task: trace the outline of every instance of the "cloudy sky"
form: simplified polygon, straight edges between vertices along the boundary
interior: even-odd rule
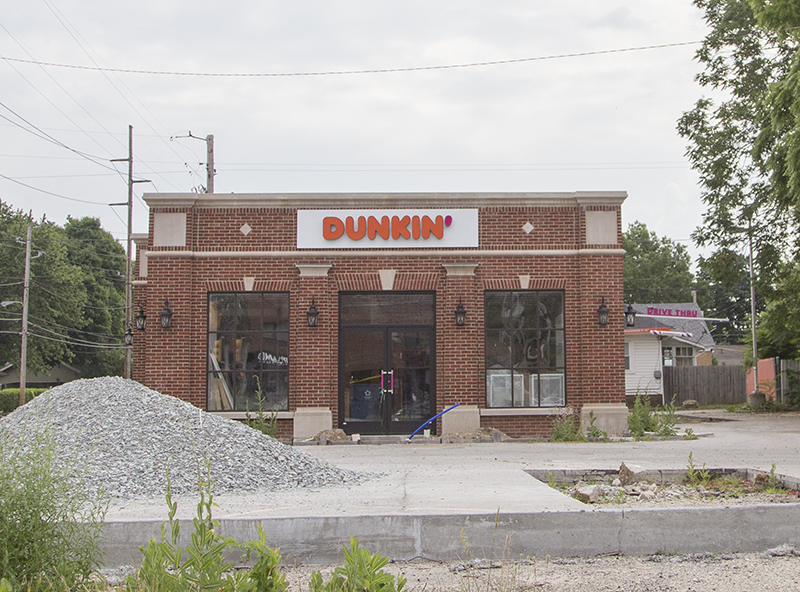
[[[706,32],[701,13],[689,0],[483,0],[406,0],[186,1],[27,0],[0,14],[0,200],[63,225],[67,217],[95,216],[119,239],[125,238],[126,209],[106,205],[127,200],[127,164],[109,161],[127,157],[127,126],[134,126],[134,177],[152,181],[135,185],[134,232],[147,232],[146,207],[139,197],[145,192],[189,192],[205,186],[205,142],[196,138],[215,135],[216,192],[345,192],[626,190],[622,225],[640,220],[657,233],[685,243],[703,215],[696,178],[684,157],[685,143],[676,133],[676,121],[700,96],[694,55]]]

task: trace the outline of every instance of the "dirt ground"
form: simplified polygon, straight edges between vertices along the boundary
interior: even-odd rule
[[[409,562],[390,563],[384,570],[394,575],[402,575],[407,581],[405,589],[409,592],[507,592],[534,590],[553,592],[592,591],[637,592],[676,592],[680,591],[757,592],[800,591],[800,558],[791,547],[774,549],[770,554],[701,555],[630,557],[615,556],[579,559],[549,558],[535,558],[520,562],[495,563],[493,567],[476,562],[472,564],[445,564],[420,558]],[[292,591],[307,592],[311,571],[320,571],[325,577],[334,566],[312,567],[297,566],[286,570]]]

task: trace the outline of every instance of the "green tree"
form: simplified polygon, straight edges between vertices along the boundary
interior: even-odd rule
[[[32,372],[45,372],[59,363],[72,361],[73,354],[63,335],[63,327],[82,327],[85,323],[83,315],[87,300],[82,273],[79,267],[69,262],[64,230],[45,219],[34,223],[32,244],[31,279],[29,294],[29,333],[27,357],[27,369]],[[12,210],[7,204],[0,202],[0,269],[4,270],[0,287],[0,301],[22,301],[25,258],[25,239],[29,217],[21,212]],[[10,331],[0,335],[0,360],[19,364],[20,350],[21,308],[18,304],[3,309],[3,331]]]
[[[93,343],[112,345],[119,343],[120,336],[124,333],[125,305],[125,281],[126,257],[124,249],[108,232],[102,229],[98,219],[87,217],[79,219],[68,218],[64,229],[68,240],[66,244],[70,262],[80,267],[89,305],[85,307],[83,314],[85,322],[80,331],[74,329],[68,333],[75,343],[87,341],[92,343],[71,347],[75,355],[73,362],[81,371],[84,377],[91,377],[122,374],[124,350],[99,347]]]
[[[648,230],[645,224],[637,221],[629,225],[627,230],[623,233],[623,245],[625,252],[623,269],[625,298],[625,303],[671,303],[691,301],[696,281],[690,269],[691,260],[686,247],[673,241],[667,237],[659,238],[656,233]]]
[[[779,75],[772,81],[763,100],[765,113],[754,147],[754,154],[769,180],[771,199],[776,209],[793,213],[794,227],[788,230],[797,230],[797,208],[800,203],[800,32],[800,5],[794,0],[749,0],[758,22],[767,35],[777,38],[787,49]]]
[[[707,258],[701,257],[698,262],[697,280],[703,297],[703,302],[709,303],[704,308],[706,316],[714,318],[728,318],[729,322],[720,322],[713,324],[712,333],[717,344],[737,344],[745,342],[750,343],[751,321],[749,262],[746,257],[732,250],[722,249]],[[759,292],[756,292],[756,308],[757,314],[765,309],[765,303]]]
[[[759,357],[764,358],[776,356],[787,359],[800,359],[800,304],[797,296],[800,292],[800,263],[796,262],[783,265],[776,284],[774,294],[760,318],[757,330]]]
[[[776,85],[784,81],[792,69],[798,44],[792,37],[761,27],[748,0],[695,0],[694,4],[703,11],[710,30],[696,56],[704,69],[697,77],[698,83],[715,94],[717,100],[703,96],[678,122],[678,132],[689,141],[687,153],[693,167],[699,174],[703,201],[707,207],[701,227],[692,235],[698,245],[746,252],[751,239],[756,259],[757,276],[766,283],[775,275],[785,252],[796,243],[797,220],[790,200],[780,191],[783,174],[771,151],[779,146],[780,131],[785,129],[771,104],[784,95]]]

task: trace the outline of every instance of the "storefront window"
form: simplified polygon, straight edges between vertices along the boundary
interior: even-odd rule
[[[502,408],[525,407],[552,407],[566,405],[566,376],[564,316],[564,292],[538,291],[517,291],[497,292],[493,291],[485,293],[485,356],[487,407]]]
[[[288,410],[289,324],[289,293],[248,293],[213,293],[208,295],[208,348],[207,371],[208,380],[207,407],[208,411],[256,411],[259,407],[259,393],[264,411],[277,411]]]

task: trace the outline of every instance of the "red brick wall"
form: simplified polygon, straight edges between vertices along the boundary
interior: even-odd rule
[[[338,426],[338,293],[343,290],[381,290],[378,269],[397,269],[394,289],[436,291],[436,382],[438,411],[455,403],[485,405],[483,318],[484,291],[488,289],[520,289],[520,275],[530,276],[530,289],[563,289],[565,297],[567,405],[577,411],[585,403],[624,402],[623,307],[622,254],[585,246],[584,207],[497,207],[479,209],[480,250],[516,250],[514,255],[482,254],[476,249],[462,249],[458,256],[436,252],[404,254],[402,248],[387,255],[314,256],[313,252],[296,252],[296,210],[288,208],[151,208],[151,212],[187,212],[187,247],[155,248],[150,237],[146,286],[136,287],[135,303],[144,302],[149,328],[135,335],[133,378],[163,393],[174,395],[206,408],[207,296],[208,291],[244,290],[243,277],[256,277],[255,290],[290,291],[290,410],[305,406],[329,406]],[[546,416],[484,416],[483,425],[497,427],[512,436],[549,436],[553,418]],[[332,263],[327,277],[300,277],[297,264]],[[477,262],[474,276],[448,276],[442,263]],[[157,319],[166,297],[173,311],[173,327],[163,331]],[[597,310],[603,297],[611,313],[610,325],[598,327]],[[313,299],[320,314],[318,327],[308,328],[305,315]],[[460,300],[468,312],[465,327],[455,327],[454,311]],[[617,244],[600,246],[621,250],[620,206],[591,206],[618,211]],[[161,256],[157,251],[192,251],[194,256]],[[239,230],[245,222],[253,229],[246,237]],[[526,221],[535,227],[529,235],[521,230]],[[289,422],[281,422],[281,432],[290,432]],[[213,252],[229,252],[229,257],[208,256]],[[570,253],[540,253],[546,250]],[[526,254],[520,250],[541,251]]]

